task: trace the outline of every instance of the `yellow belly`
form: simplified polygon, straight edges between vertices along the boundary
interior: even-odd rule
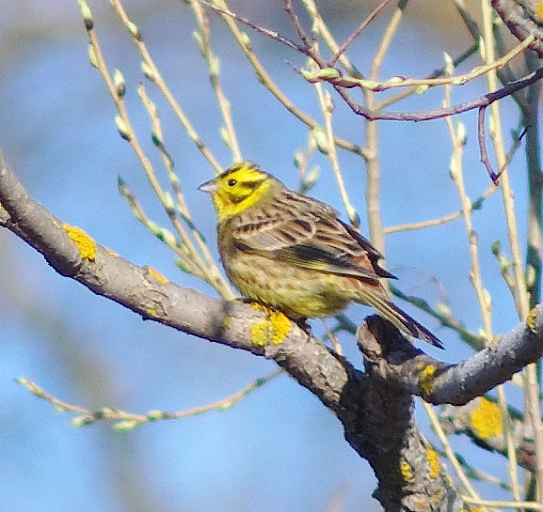
[[[347,306],[351,299],[341,283],[345,277],[310,269],[300,268],[290,264],[261,257],[256,255],[242,254],[231,261],[225,267],[229,278],[242,294],[251,299],[281,310],[291,317],[306,318],[315,318],[329,316],[339,313]]]

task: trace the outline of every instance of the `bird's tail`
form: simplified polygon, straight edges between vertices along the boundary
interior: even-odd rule
[[[381,316],[390,322],[403,333],[425,341],[432,345],[443,349],[444,347],[440,340],[422,325],[411,317],[401,309],[385,298],[366,290],[359,290],[359,299],[360,303],[368,305],[376,309]]]

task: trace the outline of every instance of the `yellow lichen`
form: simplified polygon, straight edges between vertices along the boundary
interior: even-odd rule
[[[543,21],[543,0],[541,3],[540,1],[536,7],[535,6],[534,13],[537,15],[538,19],[539,22]]]
[[[148,317],[155,318],[157,312],[155,308],[150,306],[148,306],[143,309]]]
[[[471,414],[471,424],[476,433],[479,438],[484,439],[495,436],[501,435],[503,430],[502,416],[498,405],[481,396],[478,404]]]
[[[537,308],[533,307],[535,308],[532,308],[527,317],[526,321],[527,327],[531,330],[529,331],[535,332],[536,330],[537,324],[536,319],[537,321]]]
[[[150,305],[144,305],[143,309],[148,318],[163,318],[165,314],[161,304],[157,302],[153,303],[148,304]]]
[[[232,325],[232,317],[227,315],[224,315],[221,320],[223,327],[227,330],[231,329]]]
[[[439,457],[438,453],[432,448],[427,448],[426,451],[429,467],[430,468],[429,472],[429,476],[432,480],[438,477],[440,472]]]
[[[251,340],[254,345],[264,346],[270,344],[281,344],[290,331],[291,325],[291,321],[284,313],[271,310],[261,304],[253,303],[252,307],[261,311],[265,311],[268,315],[268,318],[254,323],[251,327]]]
[[[165,284],[169,282],[164,276],[154,269],[152,267],[148,267],[147,269],[147,273],[153,277],[158,281],[161,283]]]
[[[434,380],[436,371],[436,367],[432,365],[428,365],[421,371],[418,382],[418,387],[423,393],[427,394],[431,394],[433,391]]]
[[[265,320],[256,323],[251,326],[251,340],[254,345],[264,346],[268,344],[270,340],[270,327],[269,321]]]
[[[113,257],[118,257],[119,255],[119,254],[112,250],[108,248],[105,248],[106,253]]]
[[[408,482],[412,480],[413,478],[413,472],[412,468],[410,464],[406,462],[402,462],[400,465],[400,472],[404,480],[404,481]]]
[[[95,241],[86,233],[81,229],[64,223],[63,228],[71,239],[76,245],[83,259],[94,262],[96,258],[96,251],[97,249]]]

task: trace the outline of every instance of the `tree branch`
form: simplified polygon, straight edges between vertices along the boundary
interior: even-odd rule
[[[366,358],[366,366],[370,366],[373,372],[389,383],[395,382],[397,386],[434,404],[444,404],[463,405],[509,379],[528,364],[537,361],[543,352],[543,305],[538,305],[531,312],[528,319],[487,347],[469,358],[457,364],[446,364],[431,357],[416,348],[379,317],[369,317],[358,332],[359,345]]]
[[[9,229],[42,254],[46,260],[58,273],[76,280],[95,293],[123,305],[146,320],[153,320],[190,334],[274,360],[321,399],[325,405],[335,411],[339,408],[340,395],[352,369],[349,364],[336,358],[319,340],[310,336],[294,322],[280,314],[240,301],[223,301],[170,282],[151,268],[137,266],[96,243],[83,231],[64,224],[41,205],[31,198],[5,162],[0,151],[0,225]]]
[[[533,33],[535,40],[529,47],[536,52],[540,58],[543,57],[543,27],[540,25],[543,20],[541,13],[540,2],[533,0],[492,0],[492,6],[508,28],[517,39],[521,41]]]

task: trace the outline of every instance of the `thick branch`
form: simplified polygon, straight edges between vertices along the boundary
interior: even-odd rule
[[[529,363],[537,361],[543,353],[543,305],[538,305],[532,311],[528,320],[520,324],[491,345],[462,362],[452,365],[446,364],[431,357],[416,348],[398,333],[394,336],[393,327],[385,323],[378,317],[370,317],[360,329],[358,335],[360,347],[373,371],[389,383],[394,382],[408,392],[421,397],[432,404],[444,404],[463,405],[476,397],[484,394],[499,384],[503,383]]]
[[[338,412],[338,416],[345,426],[345,438],[362,457],[366,458],[374,470],[379,482],[378,487],[374,495],[387,511],[418,512],[429,512],[447,510],[459,510],[462,506],[461,501],[454,488],[450,479],[442,469],[437,454],[418,429],[415,421],[412,395],[395,382],[383,380],[370,364],[366,366],[367,372],[363,381],[359,382],[352,380],[345,386],[342,399],[342,409]]]
[[[51,266],[61,274],[76,280],[95,293],[119,303],[148,320],[154,320],[181,331],[274,360],[321,399],[323,403],[334,411],[338,409],[341,394],[351,368],[347,363],[339,360],[318,340],[312,337],[285,317],[278,320],[263,309],[238,301],[226,302],[167,281],[149,267],[139,267],[99,245],[84,233],[86,243],[94,244],[95,254],[90,256],[81,252],[81,247],[70,236],[66,226],[41,205],[31,198],[4,161],[0,151],[0,226],[5,226],[40,252]]]

